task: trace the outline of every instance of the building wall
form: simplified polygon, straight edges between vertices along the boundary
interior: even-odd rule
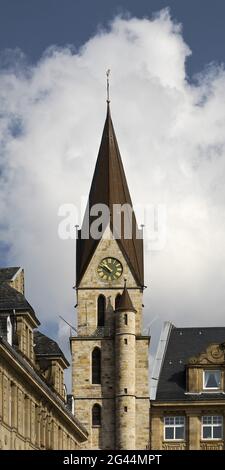
[[[74,449],[79,448],[82,439],[77,431],[77,427],[67,420],[50,399],[48,400],[46,393],[42,393],[38,386],[37,388],[31,377],[30,381],[19,373],[20,368],[17,362],[12,363],[8,363],[1,349],[0,360],[0,449]]]
[[[16,329],[18,337],[18,346],[23,355],[28,358],[31,362],[34,362],[34,348],[33,331],[34,325],[31,323],[28,312],[27,315],[23,314],[24,315],[17,315],[16,320],[17,325]]]
[[[177,402],[177,408],[175,404],[172,408],[168,403],[160,407],[158,406],[154,407],[154,404],[151,405],[151,425],[150,430],[151,450],[225,450],[224,440],[202,440],[202,431],[201,420],[204,415],[223,415],[223,431],[225,428],[225,404],[220,404],[216,406],[209,403],[200,405],[195,402],[195,403],[184,406],[179,406],[179,402]],[[182,441],[166,441],[164,438],[164,417],[169,416],[181,416],[179,415],[185,416],[185,420],[186,424],[185,429],[185,439]]]
[[[114,340],[111,338],[105,338],[101,339],[77,337],[72,339],[72,380],[73,388],[72,392],[75,399],[75,413],[77,417],[87,429],[89,434],[89,441],[84,445],[88,448],[112,448],[114,441],[114,349]],[[92,384],[92,351],[98,346],[101,350],[102,365],[101,384]],[[95,403],[101,405],[102,409],[102,433],[96,428],[92,428],[92,408]],[[97,436],[99,436],[99,447],[98,447]]]

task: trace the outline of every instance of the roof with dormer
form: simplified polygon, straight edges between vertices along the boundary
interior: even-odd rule
[[[115,225],[113,219],[113,208],[116,203],[122,205],[127,204],[132,208],[132,203],[117,141],[111,117],[110,109],[108,104],[107,109],[107,113],[101,142],[93,178],[89,195],[88,202],[81,230],[78,231],[77,247],[76,280],[78,286],[100,240],[96,240],[91,236],[89,228],[96,217],[90,216],[90,211],[93,206],[97,204],[104,204],[109,208],[110,216],[110,220],[106,220],[105,226],[102,232],[110,224],[111,230],[115,232]],[[122,221],[122,237],[117,239],[118,244],[126,260],[137,283],[141,288],[144,284],[143,263],[143,241],[141,236],[141,232],[138,228],[134,211],[132,211],[132,215],[129,218],[130,231],[132,235],[129,239],[124,237]],[[81,234],[87,226],[87,237],[85,240]]]
[[[156,401],[178,401],[203,400],[208,399],[213,400],[217,398],[221,398],[225,399],[225,394],[218,391],[212,393],[186,394],[186,368],[193,358],[202,355],[210,345],[215,344],[221,345],[225,340],[225,327],[206,327],[178,328],[171,324],[166,342],[163,355],[160,351],[162,361],[159,374],[156,395]],[[215,370],[219,366],[215,364]],[[156,377],[151,380],[156,380]],[[157,362],[157,354],[156,359]]]
[[[0,315],[4,315],[6,313],[10,312],[12,313],[14,309],[16,313],[17,312],[29,312],[38,326],[40,323],[36,316],[34,310],[23,294],[10,285],[11,281],[15,275],[21,268],[10,267],[8,268],[1,268],[0,271]]]

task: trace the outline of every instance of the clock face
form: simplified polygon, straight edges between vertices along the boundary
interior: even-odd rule
[[[102,259],[98,266],[97,271],[100,278],[106,281],[119,279],[118,278],[122,275],[123,270],[122,265],[117,259],[111,257],[107,257],[107,258]]]

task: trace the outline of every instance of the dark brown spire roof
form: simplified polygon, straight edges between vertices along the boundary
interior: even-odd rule
[[[110,227],[113,228],[113,204],[129,204],[132,208],[132,203],[121,158],[108,103],[107,108],[107,114],[101,142],[93,178],[89,195],[88,205],[84,217],[82,229],[78,231],[77,248],[77,287],[79,285],[84,273],[99,242],[91,237],[88,231],[88,239],[81,238],[81,233],[84,227],[90,226],[93,221],[97,217],[91,217],[90,214],[91,207],[96,204],[103,204],[107,205],[110,211]],[[132,272],[137,283],[142,288],[144,284],[143,273],[143,242],[142,238],[137,238],[137,234],[141,235],[141,231],[138,229],[135,215],[133,211],[130,223],[132,226],[132,238],[126,240],[123,235],[123,222],[122,225],[122,237],[116,240]]]
[[[118,305],[117,306],[116,311],[131,311],[136,312],[136,311],[131,300],[131,299],[125,283],[123,292],[122,294],[118,301]]]

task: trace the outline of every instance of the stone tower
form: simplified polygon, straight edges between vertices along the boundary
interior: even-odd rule
[[[136,312],[134,308],[125,284],[123,292],[116,309],[115,328],[115,355],[116,371],[115,375],[116,415],[116,449],[136,449],[136,384],[135,375],[136,369],[134,366],[136,359],[135,316]]]
[[[76,416],[89,430],[89,439],[86,447],[90,449],[146,449],[149,445],[149,399],[148,376],[148,358],[149,336],[142,336],[142,311],[144,282],[143,273],[143,244],[142,233],[138,228],[128,188],[121,158],[113,126],[108,102],[106,119],[84,219],[77,238],[76,279],[77,307],[77,336],[71,338],[72,364],[72,392],[74,396]],[[108,210],[108,215],[99,219],[99,213],[104,205]],[[122,205],[121,230],[118,230],[118,216]],[[95,229],[98,224],[97,237]]]

